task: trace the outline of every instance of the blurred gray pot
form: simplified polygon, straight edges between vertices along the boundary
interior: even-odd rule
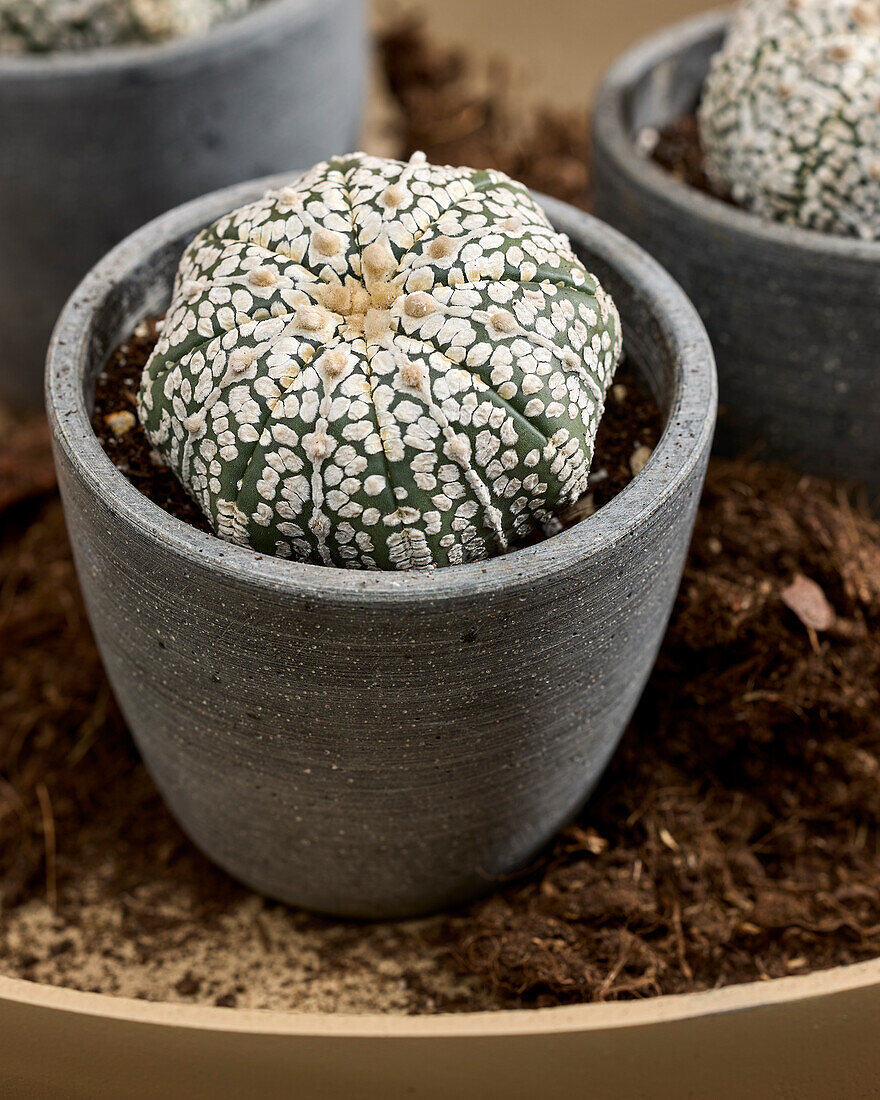
[[[193,840],[232,875],[285,901],[344,916],[390,917],[430,911],[475,896],[531,857],[584,801],[614,750],[652,666],[678,586],[709,452],[717,404],[712,350],[694,309],[658,265],[615,231],[561,203],[542,199],[547,212],[614,296],[621,310],[628,349],[643,367],[666,415],[666,432],[647,466],[619,496],[586,521],[538,545],[489,561],[416,575],[320,568],[261,556],[203,533],[167,514],[133,488],[107,459],[89,423],[94,381],[109,353],[145,313],[165,308],[180,253],[200,227],[284,180],[275,178],[215,193],[161,217],[123,242],[81,284],[59,319],[49,353],[46,396],[64,505],[81,584],[108,675],[141,751],[169,806]]]
[[[615,64],[599,89],[594,118],[594,178],[596,213],[642,245],[668,269],[692,299],[705,322],[717,356],[721,402],[716,443],[722,453],[735,454],[765,443],[768,455],[791,461],[810,472],[862,480],[874,497],[880,493],[880,244],[774,224],[709,196],[672,177],[636,148],[636,138],[643,127],[661,127],[697,107],[711,55],[721,46],[728,15],[716,12],[679,24],[635,47]]]
[[[361,0],[275,0],[207,33],[159,45],[102,49],[82,53],[0,58],[0,333],[0,398],[17,406],[36,406],[42,400],[42,369],[51,328],[65,300],[92,264],[128,233],[165,210],[215,188],[295,165],[307,165],[355,147],[359,133],[366,64],[366,44]]]

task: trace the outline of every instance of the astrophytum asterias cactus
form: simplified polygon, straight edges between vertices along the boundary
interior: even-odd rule
[[[418,154],[408,163],[356,154],[318,165],[294,183],[220,219],[194,239],[182,258],[161,338],[144,372],[138,409],[148,437],[163,454],[221,537],[276,555],[325,565],[405,569],[463,563],[497,554],[580,495],[587,483],[596,430],[621,347],[619,318],[613,303],[523,187],[499,172],[431,166]]]
[[[830,233],[880,239],[880,0],[752,0],[739,8],[723,48],[713,60],[698,115],[709,175],[730,189],[735,200],[763,217]]]
[[[116,45],[156,42],[206,31],[215,24],[241,14],[260,0],[0,0],[0,53],[54,52],[83,50]]]

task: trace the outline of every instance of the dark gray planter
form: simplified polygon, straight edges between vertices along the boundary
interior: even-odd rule
[[[710,58],[722,42],[727,14],[717,12],[682,23],[635,47],[614,65],[599,90],[594,119],[594,177],[596,213],[641,244],[677,278],[700,312],[714,345],[718,366],[721,402],[716,443],[721,453],[734,454],[766,443],[766,452],[815,473],[861,479],[875,497],[880,491],[880,244],[777,225],[723,203],[673,178],[635,148],[635,137],[644,126],[660,127],[696,107]]]
[[[232,874],[269,894],[307,907],[347,916],[388,917],[432,910],[474,896],[532,856],[588,795],[619,740],[655,657],[677,589],[710,447],[717,402],[712,350],[694,309],[658,265],[615,231],[559,202],[541,201],[619,303],[629,349],[643,365],[666,413],[666,434],[645,469],[617,498],[585,522],[540,544],[487,562],[416,574],[371,573],[303,565],[258,555],[195,530],[143,498],[110,463],[89,426],[94,379],[110,351],[144,313],[165,307],[181,250],[198,229],[271,185],[262,181],[210,195],[162,217],[127,239],[93,270],[64,309],[49,351],[46,395],[61,489],[81,584],[108,674],[135,738],[170,807],[194,841]]]
[[[79,54],[0,58],[0,331],[4,336],[0,361],[0,398],[19,406],[38,405],[42,398],[42,369],[51,328],[67,296],[95,261],[128,233],[169,208],[215,188],[351,150],[358,143],[366,62],[362,0],[274,0],[266,5],[207,34],[154,46],[105,49]]]

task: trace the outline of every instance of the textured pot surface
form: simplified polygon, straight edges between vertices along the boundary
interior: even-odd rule
[[[50,349],[46,393],[63,498],[83,592],[110,680],[148,765],[174,813],[197,844],[235,876],[286,901],[342,915],[383,916],[429,911],[475,895],[530,857],[581,804],[612,754],[652,666],[678,585],[711,443],[716,397],[712,351],[695,312],[669,277],[637,247],[597,221],[552,200],[541,200],[552,220],[613,295],[622,315],[627,347],[644,367],[667,415],[666,433],[645,469],[617,498],[588,520],[535,546],[487,562],[412,574],[332,569],[263,557],[190,528],[142,497],[107,460],[88,422],[94,380],[109,352],[143,313],[164,307],[180,252],[200,226],[261,193],[272,181],[261,181],[208,196],[157,220],[125,241],[88,276],[62,314]]]
[[[722,43],[727,16],[722,11],[685,22],[641,44],[617,61],[600,88],[594,118],[594,177],[597,214],[640,243],[672,273],[697,306],[712,339],[718,363],[720,407],[716,446],[729,455],[765,443],[769,455],[791,461],[810,472],[862,480],[874,496],[880,495],[880,373],[877,350],[880,345],[880,244],[778,225],[719,201],[673,178],[636,149],[635,138],[643,127],[661,127],[696,107],[711,56]]]
[[[95,261],[128,233],[165,210],[212,189],[349,150],[357,143],[365,78],[366,47],[361,0],[275,0],[206,34],[155,46],[103,49],[80,54],[0,58],[0,221],[4,233],[0,261],[0,329],[5,335],[0,365],[0,397],[19,406],[38,405],[42,398],[42,368],[51,328],[67,296]]]

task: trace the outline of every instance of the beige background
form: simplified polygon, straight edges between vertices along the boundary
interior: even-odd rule
[[[486,59],[501,56],[513,62],[515,75],[526,84],[530,97],[575,106],[589,99],[603,70],[628,46],[647,33],[689,15],[714,7],[712,0],[372,0],[378,18],[383,19],[396,12],[417,11],[440,40],[467,46],[469,54]]]

